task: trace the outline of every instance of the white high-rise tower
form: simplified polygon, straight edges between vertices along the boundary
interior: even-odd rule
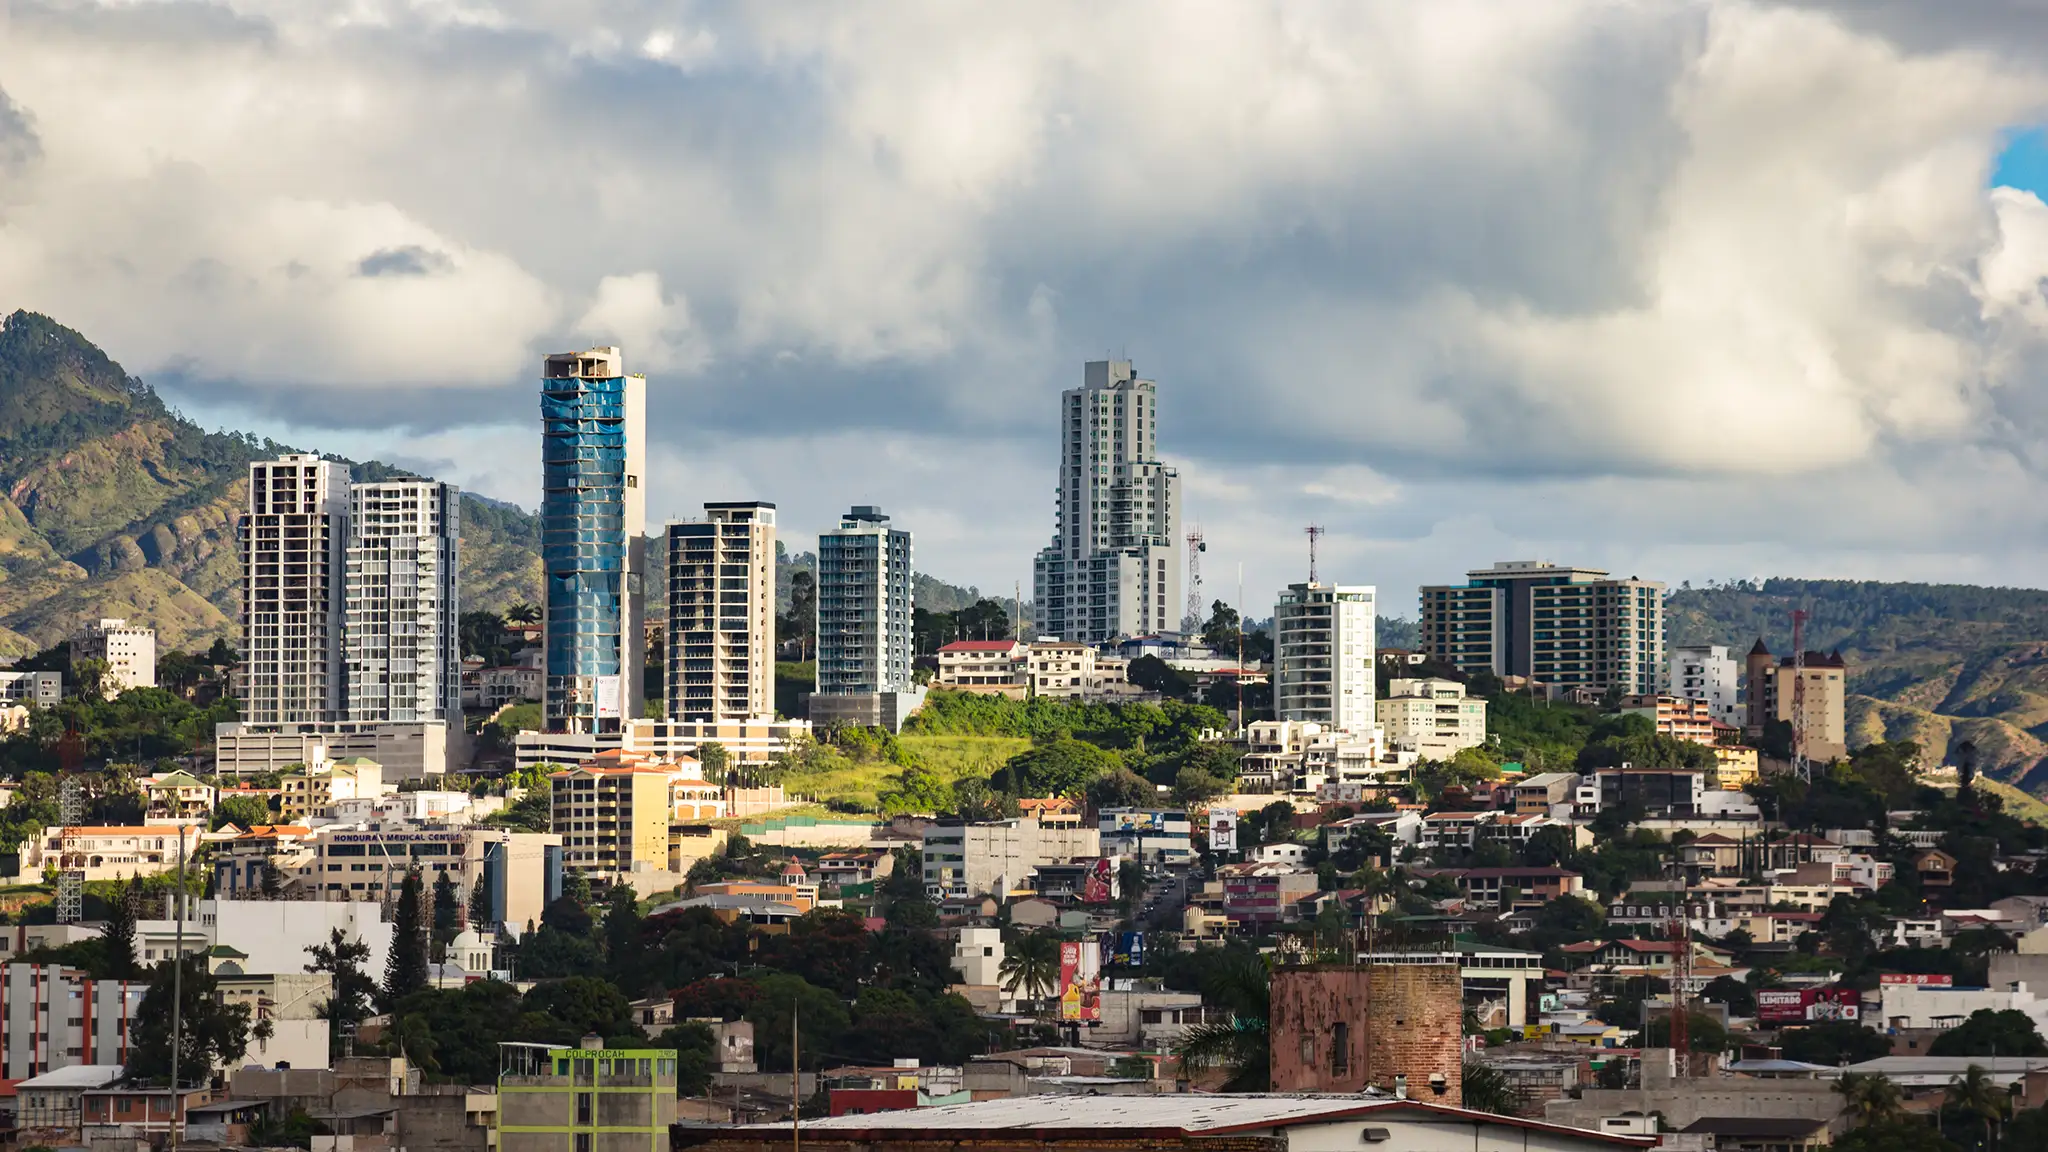
[[[338,720],[346,707],[343,650],[344,568],[347,531],[349,468],[307,453],[251,463],[247,512],[239,523],[243,561],[242,628],[242,718],[254,726]]]
[[[1098,361],[1085,364],[1083,387],[1064,391],[1061,400],[1062,455],[1055,536],[1035,561],[1034,584],[1039,632],[1093,645],[1119,637],[1159,633],[1174,627],[1180,610],[1179,476],[1157,458],[1158,399],[1156,382],[1135,377],[1130,361]]]
[[[459,491],[455,486],[429,480],[395,479],[352,485],[346,564],[347,588],[346,650],[348,662],[348,720],[360,722],[461,721],[458,582]]]

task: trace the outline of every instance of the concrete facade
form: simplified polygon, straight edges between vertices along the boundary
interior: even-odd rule
[[[935,824],[925,830],[922,846],[923,872],[927,893],[936,899],[993,893],[1024,882],[1037,866],[1101,857],[1100,836],[1096,827],[1047,826],[1031,816],[984,824]]]
[[[1359,1093],[1370,1085],[1435,1104],[1458,1106],[1462,1104],[1462,980],[1456,964],[1278,968],[1272,974],[1270,1024],[1272,1089],[1281,1093]]]
[[[257,726],[341,719],[347,702],[343,643],[349,471],[347,466],[306,453],[250,464],[248,507],[238,526],[243,569],[239,693],[243,720]]]
[[[774,715],[776,507],[773,503],[755,502],[705,503],[703,520],[671,523],[667,528],[667,616],[665,666],[665,714],[669,719],[696,722],[739,721]]]
[[[349,492],[344,637],[347,719],[354,722],[460,721],[462,716],[458,584],[461,491],[451,484],[411,479],[352,484]]]
[[[1274,607],[1274,653],[1273,704],[1277,720],[1318,723],[1328,730],[1351,734],[1369,733],[1376,725],[1376,590],[1373,586],[1304,583],[1288,586]]]
[[[821,724],[874,724],[896,730],[923,697],[911,678],[914,550],[912,533],[893,526],[878,506],[853,506],[835,529],[819,536],[816,691],[811,698],[812,720]]]
[[[1087,361],[1082,387],[1063,391],[1060,402],[1061,458],[1053,539],[1034,562],[1034,589],[1040,634],[1092,645],[1116,638],[1167,632],[1181,623],[1180,480],[1177,470],[1162,463],[1157,456],[1159,406],[1157,382],[1136,377],[1130,360]]]
[[[106,665],[101,683],[103,696],[113,697],[131,688],[157,687],[156,666],[156,634],[153,628],[129,625],[124,618],[105,618],[90,624],[71,641],[70,655],[75,670],[78,660],[97,659]]]
[[[0,1078],[19,1080],[74,1066],[121,1064],[127,1060],[127,1034],[149,984],[145,981],[92,980],[82,971],[52,965],[9,963],[0,968],[0,1016],[8,1022],[0,1041]]]
[[[1605,570],[1581,569],[1540,560],[1498,562],[1490,568],[1471,570],[1465,585],[1426,586],[1421,589],[1420,637],[1422,650],[1435,660],[1460,669],[1531,678],[1553,688],[1621,689],[1629,694],[1662,692],[1667,673],[1662,582],[1612,578]]]
[[[1462,749],[1483,746],[1487,739],[1487,703],[1485,699],[1468,697],[1463,684],[1449,680],[1430,678],[1394,679],[1389,684],[1389,698],[1378,702],[1378,719],[1388,748],[1412,752],[1425,759],[1448,760]]]
[[[498,1088],[498,1152],[667,1152],[676,1112],[676,1052],[660,1049],[565,1048],[530,1044],[504,1044]]]

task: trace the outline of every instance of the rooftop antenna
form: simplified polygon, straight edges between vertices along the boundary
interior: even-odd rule
[[[1311,524],[1305,530],[1309,543],[1309,570],[1308,579],[1310,584],[1315,584],[1317,580],[1318,541],[1327,532],[1323,526]]]
[[[1203,601],[1200,556],[1207,548],[1201,527],[1198,523],[1187,535],[1187,604],[1182,631],[1196,631],[1201,628],[1203,620]]]

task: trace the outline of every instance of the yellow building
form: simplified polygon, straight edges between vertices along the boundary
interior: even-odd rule
[[[375,797],[386,793],[380,762],[363,757],[349,757],[315,764],[286,772],[280,778],[280,803],[284,824],[300,823],[330,807],[337,801]]]
[[[1716,745],[1715,749],[1716,765],[1710,776],[1710,786],[1729,791],[1740,791],[1749,783],[1757,779],[1759,772],[1759,754],[1756,748],[1739,745]]]
[[[666,870],[670,859],[670,828],[674,815],[674,787],[681,774],[676,768],[614,749],[551,776],[551,830],[562,837],[564,869],[602,877],[622,877],[636,868]]]
[[[516,1043],[501,1044],[496,1141],[498,1152],[669,1152],[671,1126],[676,1118],[677,1053],[668,1049],[608,1049],[593,1035],[578,1048]]]

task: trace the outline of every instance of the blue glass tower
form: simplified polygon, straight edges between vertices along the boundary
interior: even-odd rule
[[[640,716],[642,708],[644,525],[644,377],[624,375],[620,349],[608,347],[546,356],[542,380],[543,490],[540,519],[545,601],[545,722],[550,732],[607,733],[621,731],[624,720]]]

